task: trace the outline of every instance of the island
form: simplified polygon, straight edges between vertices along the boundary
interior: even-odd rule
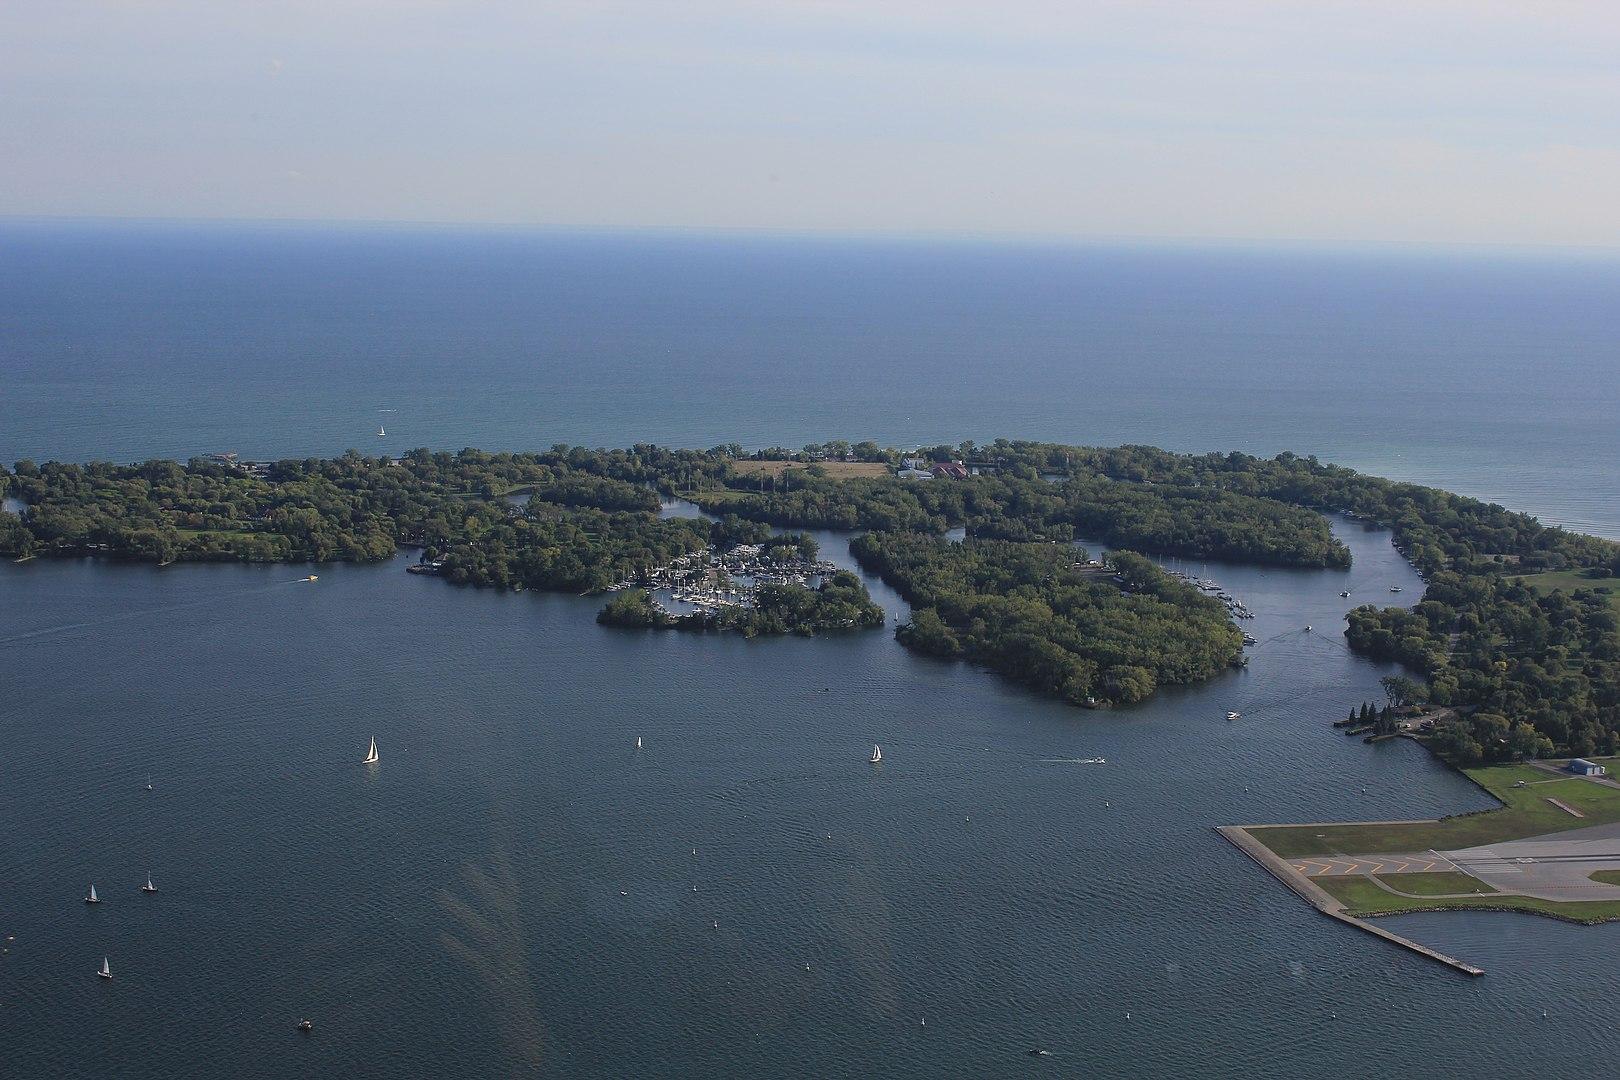
[[[838,441],[792,450],[553,447],[537,453],[411,451],[403,456],[242,461],[231,455],[121,464],[20,461],[0,472],[0,552],[14,559],[88,557],[166,564],[207,560],[266,562],[381,561],[414,550],[413,572],[458,585],[605,595],[597,621],[606,628],[806,636],[872,631],[886,620],[858,575],[821,560],[810,529],[845,532],[855,562],[898,592],[912,611],[894,630],[899,645],[922,654],[975,665],[1079,707],[1130,706],[1166,685],[1197,683],[1245,661],[1241,604],[1152,562],[1153,555],[1300,568],[1345,567],[1351,559],[1325,514],[1386,528],[1427,585],[1416,606],[1358,606],[1342,630],[1352,652],[1403,665],[1382,708],[1347,702],[1341,729],[1369,740],[1409,736],[1460,770],[1503,803],[1499,810],[1436,822],[1234,827],[1229,837],[1322,906],[1358,915],[1443,907],[1502,907],[1583,920],[1620,917],[1620,883],[1591,870],[1575,900],[1568,872],[1491,876],[1475,856],[1480,849],[1586,841],[1620,820],[1620,785],[1603,774],[1620,750],[1620,543],[1552,527],[1497,505],[1419,485],[1391,481],[1297,455],[1179,454],[1144,446],[1103,448],[1004,439],[904,449]],[[671,499],[694,503],[704,517],[665,516]],[[1094,560],[1083,543],[1112,549]]]

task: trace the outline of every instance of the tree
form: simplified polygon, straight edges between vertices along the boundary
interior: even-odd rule
[[[1385,692],[1388,704],[1392,706],[1404,706],[1421,700],[1425,689],[1422,683],[1401,675],[1388,675],[1379,680]]]

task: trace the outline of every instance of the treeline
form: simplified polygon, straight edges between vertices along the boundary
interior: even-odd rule
[[[47,464],[38,467],[24,460],[9,481],[11,496],[27,504],[26,516],[10,519],[0,537],[0,552],[11,556],[93,554],[164,563],[179,559],[264,561],[367,560],[390,557],[396,547],[396,524],[376,501],[359,499],[320,473],[293,475],[278,483],[207,463],[150,462],[135,466]]]
[[[1183,556],[1302,567],[1348,566],[1350,554],[1319,513],[1273,500],[1197,486],[1173,487],[1125,483],[1094,475],[1079,475],[1052,481],[1012,473],[913,483],[893,478],[834,479],[801,469],[776,479],[773,490],[760,493],[727,489],[694,492],[691,497],[707,511],[732,513],[786,527],[938,533],[962,525],[970,536],[1016,540],[1072,540],[1080,536],[1115,546]]]
[[[1120,551],[1111,555],[1111,574],[1085,567],[1085,554],[1070,546],[975,539],[959,543],[913,533],[867,533],[851,542],[852,554],[914,605],[911,620],[897,631],[898,640],[915,651],[978,663],[1031,687],[1075,703],[1141,701],[1161,683],[1186,683],[1207,679],[1240,659],[1242,639],[1221,604],[1166,574],[1142,556]]]
[[[815,588],[799,585],[769,585],[759,588],[754,608],[728,606],[676,616],[666,613],[645,589],[626,589],[614,595],[599,613],[596,620],[603,625],[622,627],[672,629],[699,632],[735,632],[747,637],[793,634],[803,636],[846,632],[883,625],[885,611],[873,601],[859,578],[845,570],[831,575]]]
[[[677,557],[705,550],[710,543],[709,522],[701,519],[660,519],[651,514],[532,506],[522,517],[497,520],[478,534],[423,553],[441,561],[440,574],[452,583],[519,589],[584,592],[602,589],[653,567],[665,565]]]
[[[468,544],[521,511],[504,500],[523,491],[543,517],[546,506],[650,513],[659,509],[658,489],[690,483],[718,483],[729,467],[725,460],[697,451],[672,451],[651,447],[609,451],[559,447],[545,454],[435,453],[417,449],[397,461],[349,453],[334,459],[288,459],[254,470],[212,460],[156,461],[131,465],[18,462],[12,475],[0,471],[9,494],[27,505],[26,516],[0,515],[0,555],[93,555],[164,563],[189,560],[286,561],[367,561],[389,558],[400,543],[445,548]]]
[[[998,452],[1010,461],[1086,471],[1126,482],[1205,487],[1323,511],[1341,512],[1394,530],[1397,544],[1422,573],[1431,574],[1445,568],[1481,572],[1601,566],[1620,574],[1620,543],[1543,525],[1529,515],[1434,488],[1375,477],[1286,452],[1268,460],[1239,453],[1180,455],[1150,447],[1134,446],[1107,449],[1069,447],[1035,443],[998,443]]]
[[[1620,747],[1620,677],[1613,611],[1600,596],[1579,591],[1538,598],[1511,576],[1547,568],[1620,574],[1620,544],[1545,526],[1525,514],[1431,488],[1381,479],[1287,453],[1266,459],[1240,454],[1179,455],[1149,447],[1094,448],[1001,440],[922,449],[926,460],[966,462],[980,474],[961,479],[831,478],[812,466],[774,478],[737,475],[740,446],[680,451],[643,444],[611,451],[565,446],[534,454],[414,451],[396,461],[359,455],[282,461],[249,470],[216,461],[17,465],[0,473],[0,491],[27,504],[25,515],[0,514],[0,555],[93,555],[164,563],[180,560],[306,561],[386,559],[402,544],[422,546],[450,580],[512,588],[595,590],[708,544],[766,543],[768,557],[789,557],[804,541],[769,541],[769,525],[870,531],[858,544],[896,585],[922,599],[902,638],[914,648],[976,660],[1068,699],[1137,700],[1158,683],[1208,677],[1236,655],[1237,631],[1206,597],[1174,594],[1122,554],[1126,591],[1073,567],[1077,536],[1136,551],[1294,566],[1344,566],[1350,557],[1319,512],[1340,512],[1393,529],[1397,544],[1431,583],[1416,610],[1363,608],[1351,614],[1347,636],[1356,651],[1401,662],[1430,676],[1433,701],[1458,706],[1466,718],[1434,739],[1438,749],[1488,759],[1546,739],[1560,752],[1603,753]],[[753,456],[898,462],[895,449],[835,442],[793,450],[756,451]],[[659,498],[679,494],[724,517],[714,523],[659,519]],[[760,616],[761,626],[819,625],[796,594]],[[938,540],[951,527],[963,527],[971,542],[956,548]],[[1167,610],[1191,619],[1177,638]]]
[[[1504,760],[1545,744],[1546,751],[1582,755],[1620,752],[1620,622],[1609,594],[1591,589],[1561,590],[1542,596],[1515,578],[1446,572],[1434,576],[1422,602],[1413,610],[1363,607],[1350,612],[1347,639],[1358,652],[1403,663],[1429,676],[1428,697],[1433,704],[1465,707],[1467,714],[1435,733],[1434,747],[1464,764]]]

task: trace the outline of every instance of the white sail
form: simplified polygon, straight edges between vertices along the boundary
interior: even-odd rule
[[[98,973],[99,977],[111,979],[110,965],[107,957],[104,956],[103,963]]]
[[[881,749],[878,744],[874,744],[870,760],[871,763],[879,763],[882,759]]]
[[[87,899],[87,902],[94,903],[99,902],[93,883],[89,888]]]
[[[375,736],[373,736],[370,741],[369,749],[363,763],[370,764],[378,762],[379,756]]]

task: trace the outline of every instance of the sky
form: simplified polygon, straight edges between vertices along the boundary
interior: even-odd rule
[[[1620,247],[1620,3],[1615,0],[1288,0],[995,0],[278,0],[3,0],[0,4],[0,216],[365,220],[1043,237],[1249,238]]]

